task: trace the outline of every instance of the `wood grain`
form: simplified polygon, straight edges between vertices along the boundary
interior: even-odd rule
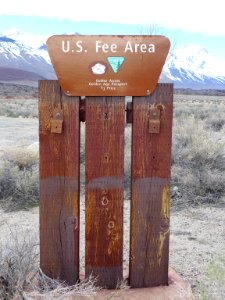
[[[115,288],[118,281],[122,280],[123,231],[123,197],[124,163],[124,142],[125,104],[124,98],[120,97],[87,97],[86,100],[86,260],[85,274],[87,278],[91,274],[98,277],[98,285],[109,288]]]
[[[132,176],[131,180],[132,184],[131,217],[131,238],[130,261],[130,285],[133,287],[148,287],[168,284],[168,266],[169,244],[169,219],[170,197],[170,173],[171,153],[172,119],[173,84],[158,84],[157,88],[151,96],[147,97],[133,97],[133,118],[132,141]],[[160,104],[161,109],[161,116],[160,133],[149,133],[149,120],[150,108],[156,104]]]
[[[40,264],[41,268],[46,275],[66,281],[70,284],[75,284],[79,277],[79,151],[80,141],[79,114],[79,97],[69,97],[61,93],[59,85],[57,81],[39,81],[39,118],[40,122],[39,127],[40,153]],[[50,132],[50,122],[54,108],[59,107],[61,104],[63,111],[63,126],[61,134],[53,133]]]

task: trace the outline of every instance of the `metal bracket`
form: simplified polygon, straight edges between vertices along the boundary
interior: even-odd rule
[[[161,112],[160,108],[156,107],[151,107],[150,109],[149,126],[149,133],[159,134],[160,132],[160,112]]]
[[[63,117],[63,110],[61,108],[57,107],[53,110],[53,119],[52,117],[50,121],[51,129],[51,133],[55,133],[59,134],[62,133]]]

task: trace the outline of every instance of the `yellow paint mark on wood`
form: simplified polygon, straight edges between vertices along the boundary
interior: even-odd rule
[[[169,186],[165,186],[163,189],[162,198],[161,213],[160,211],[161,215],[161,217],[164,219],[169,219],[170,213],[170,190]]]
[[[166,238],[169,233],[169,225],[170,207],[170,190],[169,186],[165,186],[163,189],[162,198],[161,210],[160,212],[162,220],[161,221],[161,230],[159,234],[158,248],[157,255],[157,260],[159,266],[161,263],[163,252],[163,250]]]
[[[157,261],[159,266],[160,266],[162,258],[164,245],[165,241],[166,238],[169,233],[169,228],[164,232],[160,232],[159,238],[159,242],[157,254]]]

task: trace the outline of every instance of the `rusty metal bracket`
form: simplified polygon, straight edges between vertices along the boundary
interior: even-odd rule
[[[63,119],[63,111],[60,107],[56,107],[53,111],[53,118],[51,118],[50,123],[51,129],[51,133],[55,133],[59,134],[62,133]]]
[[[159,107],[155,106],[154,106],[150,108],[149,125],[149,133],[159,134],[160,132],[160,115],[161,111]]]

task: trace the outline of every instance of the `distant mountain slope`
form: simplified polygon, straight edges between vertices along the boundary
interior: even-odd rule
[[[4,82],[23,81],[36,81],[45,79],[44,77],[38,74],[33,72],[25,71],[21,69],[10,68],[0,67],[0,82]]]
[[[164,67],[164,72],[163,76],[174,82],[176,88],[208,89],[225,89],[225,61],[221,61],[207,52],[207,50],[198,45],[189,44],[183,47],[178,48],[173,51],[167,61]]]
[[[5,33],[4,35],[0,36],[0,68],[6,72],[0,72],[0,81],[4,80],[5,82],[11,78],[11,80],[20,80],[22,79],[28,81],[33,81],[37,82],[38,79],[55,79],[56,77],[48,55],[46,47],[44,43],[46,38],[42,37],[36,38],[33,36],[27,35],[21,32],[16,30],[12,30]],[[15,73],[13,77],[13,70],[15,70]],[[5,79],[3,78],[5,75]]]
[[[56,79],[55,73],[50,61],[45,44],[47,37],[39,35],[35,36],[28,34],[26,34],[18,30],[9,30],[0,36],[0,82],[5,82],[10,80],[12,82],[28,83],[32,85],[37,85],[37,80],[42,79]],[[161,77],[161,81],[168,82],[174,82],[175,88],[208,89],[225,89],[225,60],[222,61],[213,56],[205,49],[198,45],[192,45],[190,44],[185,46],[174,49],[168,58],[163,70]]]

